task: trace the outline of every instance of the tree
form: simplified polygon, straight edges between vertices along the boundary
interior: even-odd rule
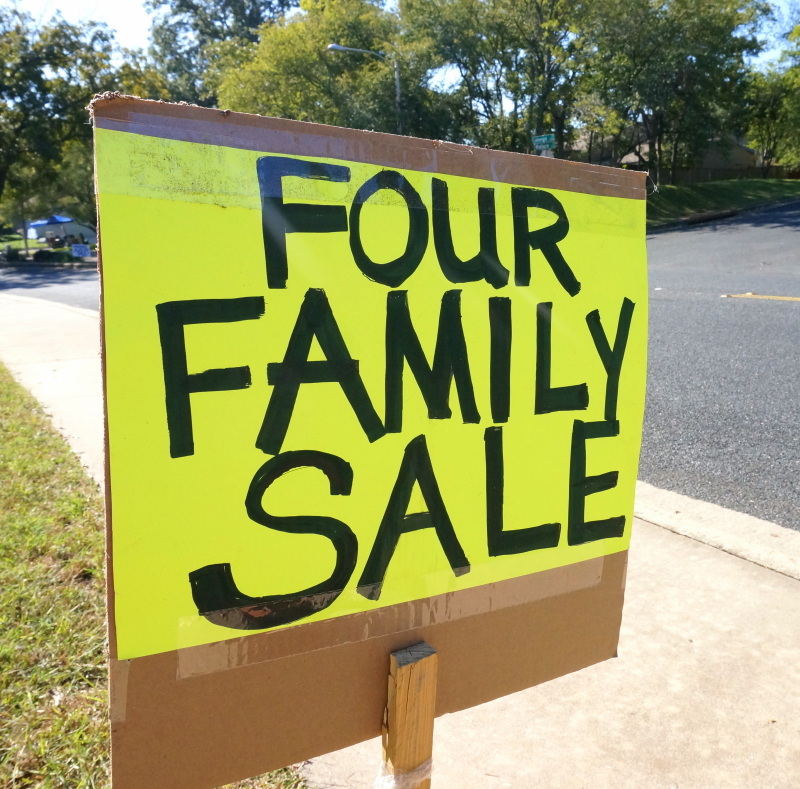
[[[784,63],[786,64],[785,79],[789,89],[787,96],[787,114],[788,138],[782,154],[782,162],[791,167],[800,168],[800,10],[795,6],[795,18],[797,22],[787,36],[788,47],[784,55]]]
[[[86,108],[95,93],[114,89],[148,98],[163,99],[169,96],[165,81],[140,50],[121,50],[122,62],[116,69],[113,62],[117,53],[111,32],[104,26],[96,24],[70,25],[57,16],[46,25],[36,26],[30,16],[12,8],[0,7],[0,195],[4,216],[17,222],[35,215],[64,213],[90,225],[97,223],[93,183],[92,129]]]
[[[259,30],[263,25],[274,21],[291,8],[297,5],[297,0],[148,0],[147,7],[155,13],[151,34],[151,53],[158,69],[170,85],[171,99],[213,106],[217,99],[205,78],[206,72],[213,66],[214,46],[224,42],[233,42],[238,46],[252,45],[258,41]]]
[[[570,137],[576,84],[581,71],[581,55],[584,43],[576,31],[583,4],[575,0],[400,0],[401,16],[410,29],[409,38],[424,43],[434,54],[441,69],[457,77],[450,88],[452,95],[462,106],[464,132],[466,140],[482,146],[530,152],[533,135],[552,131],[556,134],[558,155],[563,155]]]
[[[398,113],[395,91],[394,62],[398,60],[401,83],[400,120],[404,133],[427,137],[447,137],[452,114],[445,98],[429,86],[429,58],[418,48],[403,46],[401,25],[397,15],[368,0],[303,0],[301,12],[261,28],[259,43],[242,48],[217,49],[224,64],[218,73],[217,90],[221,104],[231,109],[328,124],[393,132],[397,129]],[[379,54],[327,51],[330,43]]]
[[[141,49],[121,49],[122,61],[114,75],[114,81],[117,90],[124,94],[134,95],[142,98],[158,100],[169,100],[171,95],[170,88],[164,75],[157,67],[153,60]]]
[[[743,101],[746,71],[745,57],[760,50],[756,33],[769,8],[756,0],[738,3],[733,0],[600,0],[589,5],[585,21],[593,30],[594,51],[588,84],[605,105],[626,122],[614,140],[617,158],[634,151],[658,183],[665,168],[673,179],[677,167],[698,157],[712,141],[721,141],[731,132],[736,111]]]
[[[17,199],[21,199],[36,186],[31,179],[35,176],[40,178],[59,161],[65,141],[73,139],[89,140],[91,135],[85,108],[93,94],[112,88],[111,52],[113,39],[107,28],[97,24],[70,25],[57,16],[47,25],[37,27],[30,16],[14,8],[0,7],[0,200],[7,188],[13,188]]]
[[[751,77],[747,95],[747,131],[748,143],[758,152],[764,177],[768,175],[770,168],[776,161],[780,161],[788,155],[797,136],[793,121],[792,105],[795,92],[788,72],[771,69],[764,72],[754,72]]]

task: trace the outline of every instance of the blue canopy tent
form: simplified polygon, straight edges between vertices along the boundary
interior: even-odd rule
[[[48,231],[53,233],[58,236],[65,236],[72,235],[76,237],[83,235],[88,243],[96,243],[96,234],[93,229],[67,216],[55,215],[51,215],[50,217],[33,221],[28,224],[28,228],[35,231],[38,238],[42,238],[46,236]]]
[[[46,219],[37,220],[30,223],[28,227],[43,227],[47,225],[58,225],[73,222],[73,218],[57,215],[52,215]]]

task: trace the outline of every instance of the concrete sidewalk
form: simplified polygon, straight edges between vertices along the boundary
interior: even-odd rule
[[[104,472],[104,430],[99,317],[97,312],[40,299],[0,294],[0,359],[12,373],[40,402],[58,430],[63,434],[92,477],[102,487]]]
[[[433,789],[628,787],[798,787],[800,780],[800,533],[639,483],[619,658],[473,709],[436,719]],[[0,295],[0,358],[37,397],[97,481],[102,482],[102,404],[97,313],[37,299]],[[381,761],[380,742],[375,740],[307,762],[302,769],[313,789],[372,787]]]

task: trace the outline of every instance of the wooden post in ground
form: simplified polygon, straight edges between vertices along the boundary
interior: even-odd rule
[[[384,714],[383,733],[383,782],[388,789],[430,789],[430,769],[432,753],[438,659],[436,651],[426,642],[421,642],[410,647],[391,653],[387,706]]]

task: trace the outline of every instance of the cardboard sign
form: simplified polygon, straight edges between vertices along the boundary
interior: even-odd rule
[[[616,649],[643,413],[647,321],[643,175],[417,140],[112,96],[93,103],[100,223],[108,461],[113,769],[115,786],[214,786],[360,741],[379,732],[389,652],[424,638],[442,655],[437,714],[476,704],[610,657]]]

